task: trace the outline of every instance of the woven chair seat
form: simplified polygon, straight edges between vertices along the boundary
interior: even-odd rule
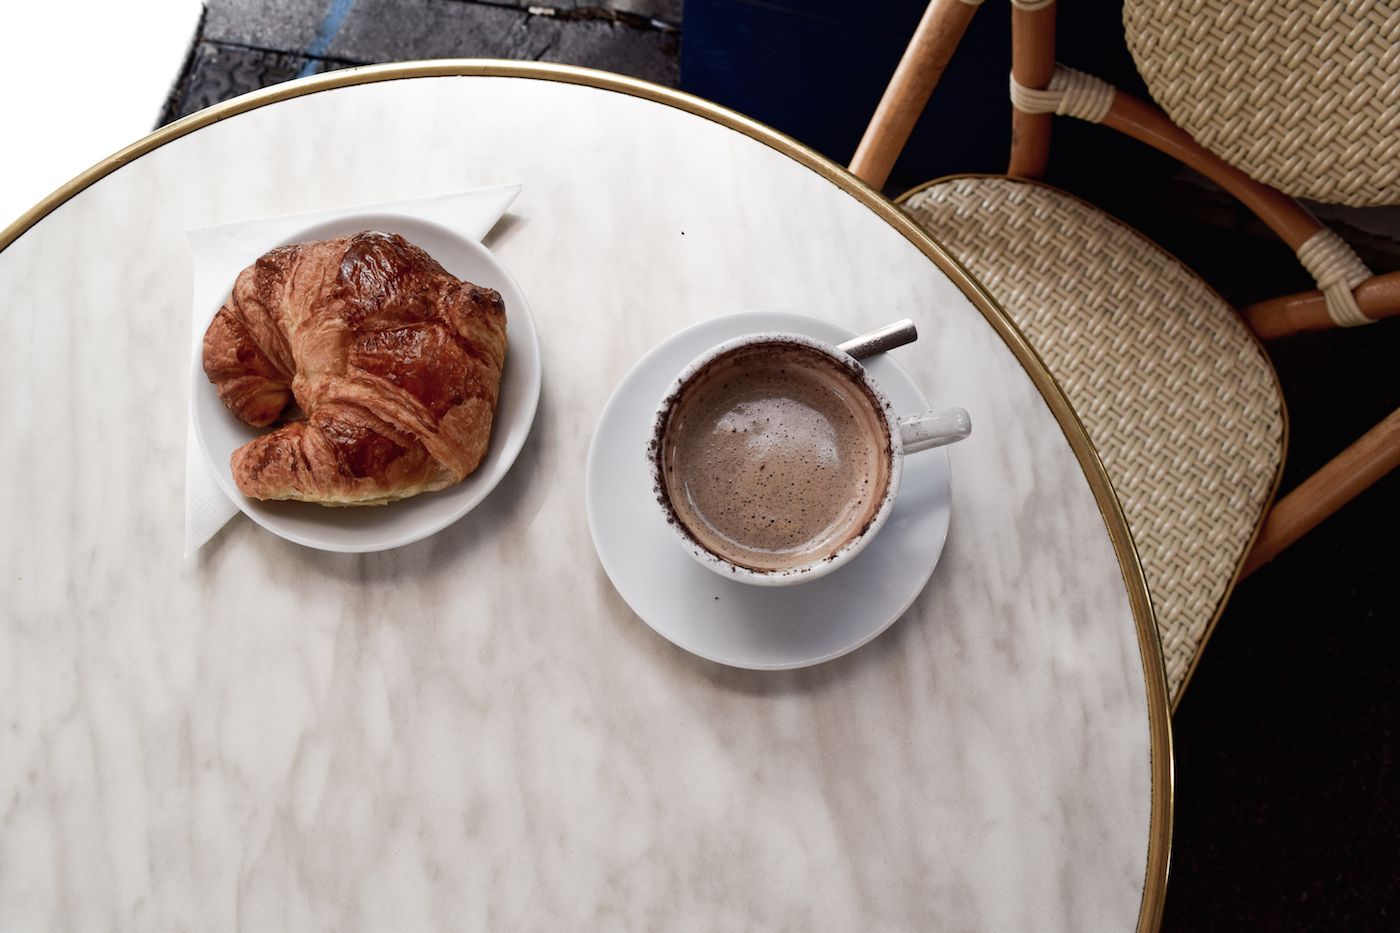
[[[1123,15],[1129,49],[1154,99],[1174,121],[1207,149],[1258,180],[1291,195],[1356,206],[1400,203],[1400,5],[1390,0],[1126,0]]]
[[[1126,225],[1068,194],[1034,182],[979,176],[944,179],[905,198],[901,207],[968,268],[1018,325],[1061,385],[1095,445],[1121,503],[1142,562],[1162,640],[1169,690],[1174,702],[1222,608],[1275,489],[1283,458],[1285,415],[1276,376],[1262,349],[1225,301],[1188,268]]]

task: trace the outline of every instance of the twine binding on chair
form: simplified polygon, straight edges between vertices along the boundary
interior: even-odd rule
[[[1324,292],[1328,313],[1334,323],[1342,327],[1352,327],[1373,323],[1360,309],[1353,294],[1354,288],[1371,277],[1370,271],[1345,240],[1328,228],[1323,228],[1307,240],[1297,251],[1298,259],[1316,280],[1319,288]]]
[[[1029,113],[1051,113],[1070,116],[1090,122],[1101,123],[1112,105],[1115,89],[1112,85],[1091,75],[1057,64],[1048,86],[1043,89],[1031,88],[1017,82],[1013,74],[1010,80],[1010,97],[1014,108]]]

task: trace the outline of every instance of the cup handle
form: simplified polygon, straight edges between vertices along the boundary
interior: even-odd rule
[[[899,426],[902,446],[905,453],[911,453],[943,446],[959,441],[969,436],[972,428],[970,416],[963,408],[951,408],[941,411],[929,411],[899,419]]]

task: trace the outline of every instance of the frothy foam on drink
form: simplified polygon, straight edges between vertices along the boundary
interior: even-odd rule
[[[737,565],[760,571],[783,570],[826,557],[860,534],[878,510],[889,480],[889,447],[883,415],[863,387],[824,354],[799,345],[745,347],[713,363],[688,386],[672,410],[663,441],[663,477],[675,515],[704,547]]]

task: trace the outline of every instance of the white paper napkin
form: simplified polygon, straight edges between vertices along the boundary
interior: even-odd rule
[[[195,229],[188,231],[193,263],[192,354],[200,359],[204,332],[228,294],[238,273],[267,251],[307,227],[351,215],[381,212],[410,215],[446,226],[473,240],[483,239],[522,190],[517,183],[429,197],[333,209]],[[190,398],[187,428],[185,503],[185,556],[190,557],[240,510],[222,491],[194,431],[193,402]]]

